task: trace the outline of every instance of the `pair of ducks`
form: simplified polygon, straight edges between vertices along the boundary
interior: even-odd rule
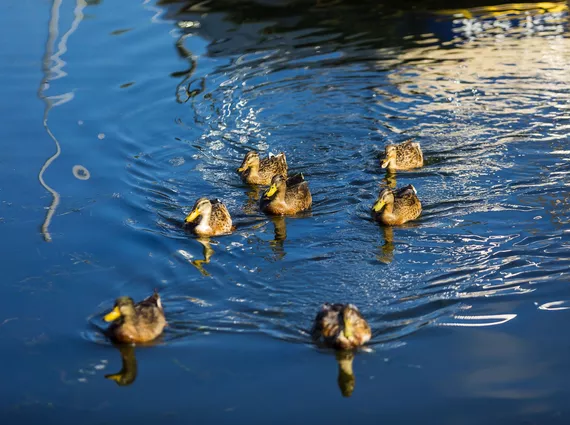
[[[310,209],[313,202],[309,187],[301,173],[287,178],[288,166],[284,152],[261,159],[257,152],[248,152],[237,171],[244,182],[253,185],[270,185],[260,198],[260,210],[271,215],[291,215]],[[385,189],[381,190],[375,203],[372,208],[372,215],[375,220],[386,225],[400,225],[417,218],[421,213],[421,203],[413,186],[409,185],[397,190]],[[199,198],[185,220],[185,225],[199,236],[213,236],[231,233],[233,229],[231,215],[222,201]],[[423,166],[423,155],[419,144],[411,141],[407,141],[398,145],[387,145],[386,154],[381,166],[391,173],[400,170],[407,170]]]
[[[124,343],[140,343],[149,342],[161,335],[167,324],[159,293],[154,292],[151,296],[136,304],[131,297],[121,297],[116,300],[113,310],[104,316],[105,322],[112,322],[107,332],[115,342]],[[313,340],[327,346],[344,350],[352,349],[361,346],[371,338],[371,330],[368,324],[359,311],[357,307],[351,304],[334,304],[324,303],[315,319],[311,333]]]
[[[287,179],[287,165],[284,153],[261,160],[256,152],[249,152],[238,170],[245,182],[253,184],[271,184],[260,199],[260,207],[265,213],[282,215],[291,214],[310,208],[312,201],[308,185],[301,174]],[[160,336],[167,325],[159,294],[155,293],[137,304],[129,297],[121,297],[117,299],[113,310],[104,317],[105,321],[112,323],[108,331],[111,337],[117,342],[130,343],[148,342]],[[333,304],[325,303],[316,316],[310,333],[314,341],[336,349],[347,350],[361,346],[371,339],[371,329],[355,305],[349,304]],[[388,225],[398,225],[417,218],[421,212],[421,205],[414,187],[410,185],[397,190],[383,189],[372,208],[374,219]],[[210,236],[232,232],[231,216],[222,202],[199,198],[192,211],[186,218],[185,223],[193,223],[198,217],[202,217],[200,221],[194,224],[192,230],[199,236]],[[386,154],[381,166],[391,172],[416,168],[423,166],[423,155],[419,144],[410,141],[397,145],[387,145]]]

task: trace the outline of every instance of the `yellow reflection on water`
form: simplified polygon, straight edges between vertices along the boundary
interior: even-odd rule
[[[352,351],[340,351],[336,353],[336,358],[338,365],[338,373],[337,382],[342,395],[345,397],[350,397],[354,391],[355,385],[355,378],[353,370],[354,352]]]
[[[434,12],[435,14],[453,16],[462,16],[469,19],[475,16],[482,17],[502,16],[506,14],[523,14],[530,11],[537,13],[560,13],[568,10],[568,5],[564,2],[539,2],[537,3],[515,3],[500,5],[492,5],[472,8],[468,9],[443,9]]]
[[[122,367],[119,372],[105,375],[105,378],[114,381],[120,386],[127,386],[132,384],[136,380],[137,374],[137,363],[134,346],[130,345],[123,345],[116,347],[119,349],[122,361]]]

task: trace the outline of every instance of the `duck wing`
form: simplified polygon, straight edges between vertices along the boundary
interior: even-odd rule
[[[213,227],[223,226],[223,230],[230,232],[229,231],[231,230],[232,222],[231,216],[226,206],[220,201],[216,199],[216,202],[211,201],[212,205],[212,212],[210,218],[210,226]]]
[[[312,339],[317,340],[322,337],[326,339],[336,337],[340,331],[340,313],[344,305],[340,304],[333,304],[325,303],[317,315],[315,319],[313,327],[311,331]]]
[[[304,176],[302,173],[298,173],[288,178],[286,184],[288,188],[291,188],[304,182],[305,182]]]

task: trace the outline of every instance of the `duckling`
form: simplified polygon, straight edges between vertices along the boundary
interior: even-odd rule
[[[315,319],[311,332],[313,340],[321,342],[330,347],[343,350],[347,350],[357,348],[371,339],[371,330],[368,324],[361,314],[356,306],[352,304],[336,304],[324,303]]]
[[[417,196],[417,192],[413,185],[409,185],[397,190],[393,190],[386,188],[381,190],[375,203],[372,208],[372,214],[375,220],[387,225],[400,225],[412,220],[414,220],[420,216],[422,209],[421,203]]]
[[[196,202],[191,212],[185,219],[185,226],[189,225],[192,232],[199,236],[213,236],[230,233],[233,230],[231,217],[225,205],[220,200],[209,200],[206,198],[199,198]],[[200,220],[197,224],[193,222],[200,216]]]
[[[270,153],[268,157],[261,160],[258,153],[250,150],[246,155],[241,165],[236,171],[241,174],[241,178],[246,184],[269,185],[273,177],[278,174],[287,177],[288,167],[285,155],[282,151],[277,156]]]
[[[312,204],[312,197],[308,185],[302,174],[298,174],[287,179],[281,175],[277,175],[272,178],[270,187],[264,192],[260,200],[260,206],[261,210],[268,214],[277,215],[285,215],[294,214],[310,208]]]
[[[422,150],[419,143],[409,140],[397,145],[392,144],[385,146],[385,158],[382,162],[381,167],[386,168],[388,172],[394,172],[398,170],[408,170],[422,167],[424,163]]]
[[[159,336],[162,332],[167,323],[164,314],[159,294],[155,293],[139,303],[135,304],[132,298],[128,297],[123,297],[117,298],[115,305],[112,311],[104,316],[104,320],[112,323],[108,331],[112,338],[118,342],[127,343],[138,343],[151,341]]]

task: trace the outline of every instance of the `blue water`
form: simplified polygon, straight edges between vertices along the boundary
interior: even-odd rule
[[[1,417],[20,423],[111,423],[135,419],[145,423],[325,423],[356,422],[460,424],[568,423],[568,338],[563,329],[570,309],[570,179],[570,95],[568,10],[564,3],[450,10],[449,4],[405,10],[363,2],[236,3],[29,1],[0,4],[0,35],[4,41],[0,79],[3,153],[0,157],[0,230],[3,242],[3,277],[0,288]],[[311,212],[294,218],[269,219],[257,210],[257,192],[242,184],[234,171],[250,148],[266,152],[286,152],[291,172],[304,172],[315,201]],[[333,352],[313,347],[307,332],[321,302],[355,302],[373,327],[372,343],[353,357],[354,391],[344,398],[337,381],[339,366]],[[169,327],[155,345],[121,352],[104,338],[101,316],[119,295],[146,298],[155,287],[163,297]],[[381,186],[414,184],[425,209],[419,221],[394,229],[381,228],[370,219],[369,210]],[[203,196],[224,200],[238,229],[231,235],[213,239],[208,249],[179,226],[196,199]],[[378,164],[385,145],[412,137],[422,144],[426,167],[388,179]],[[122,370],[126,385],[119,386],[104,376]]]

